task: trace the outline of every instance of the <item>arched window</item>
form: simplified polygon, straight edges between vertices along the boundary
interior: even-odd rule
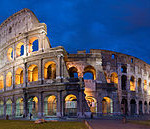
[[[38,81],[38,69],[37,65],[33,64],[34,65],[30,65],[28,69],[28,80],[29,82]]]
[[[122,67],[121,65],[121,72],[123,73],[127,73],[127,67],[123,65]]]
[[[78,74],[77,69],[78,68],[73,67],[69,68],[69,74],[71,78],[78,78]]]
[[[8,72],[6,76],[6,81],[7,79],[6,83],[6,87],[11,87],[12,83],[12,73],[10,72]]]
[[[16,102],[16,116],[23,116],[23,98],[18,98]]]
[[[11,116],[12,114],[12,102],[9,98],[6,103],[6,115],[7,115]]]
[[[71,95],[66,96],[65,101],[65,115],[68,116],[76,116],[77,114],[77,99],[75,95],[69,94]]]
[[[38,51],[39,47],[38,38],[36,37],[32,37],[29,41],[29,53],[33,52]]]
[[[22,68],[18,68],[16,71],[15,80],[16,85],[21,84],[23,84],[23,69]]]
[[[94,113],[98,112],[97,111],[97,102],[95,98],[93,97],[86,97],[86,99],[87,103],[90,108],[90,111]]]
[[[34,116],[37,116],[38,114],[38,99],[35,95],[35,97],[32,97],[28,99],[28,105],[27,103],[28,109],[28,113],[30,113]]]
[[[16,49],[16,56],[18,57],[24,55],[24,43],[21,42],[17,44]]]
[[[108,97],[104,97],[102,101],[102,110],[103,114],[106,114],[113,113],[113,103],[112,99],[111,99]]]
[[[141,92],[141,78],[138,78],[138,85],[137,83],[138,88],[138,92]]]
[[[11,48],[9,48],[7,52],[7,57],[9,61],[13,60],[13,49]]]
[[[135,80],[134,76],[131,76],[130,81],[130,91],[135,91]]]
[[[115,72],[111,74],[111,83],[119,84],[118,83],[118,77],[117,72],[116,74]]]
[[[50,61],[46,63],[45,62],[44,73],[44,78],[47,79],[55,79],[56,77],[56,66],[55,62]]]
[[[144,90],[146,93],[147,89],[147,80],[144,80]]]
[[[86,80],[95,80],[96,78],[96,71],[93,66],[87,66],[87,68],[86,66],[84,70],[84,74],[83,78]]]
[[[0,89],[1,91],[4,87],[4,80],[3,76],[0,76]]]
[[[122,75],[121,78],[121,82],[122,90],[126,90],[126,87],[127,83],[126,85],[127,81],[127,76],[126,75]]]
[[[56,97],[53,95],[49,96],[44,99],[44,110],[45,116],[55,116],[56,114],[57,108]]]

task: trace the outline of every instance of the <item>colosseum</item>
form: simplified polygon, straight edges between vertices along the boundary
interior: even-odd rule
[[[97,117],[108,115],[114,116],[124,114],[131,116],[131,115],[150,114],[150,65],[135,57],[121,53],[105,50],[95,49],[91,49],[89,54],[85,50],[79,51],[75,54],[70,54],[61,46],[52,48],[49,40],[47,36],[47,29],[46,24],[40,23],[34,13],[28,9],[23,9],[6,19],[0,26],[0,117],[4,119],[7,115],[11,118],[21,118],[23,117],[28,118],[31,113],[34,118],[46,118],[51,117],[62,118],[67,117],[88,118],[92,116]]]

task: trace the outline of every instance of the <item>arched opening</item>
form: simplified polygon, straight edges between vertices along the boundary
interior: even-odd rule
[[[4,114],[4,102],[2,101],[0,101],[0,116],[3,116]]]
[[[141,78],[138,78],[138,85],[137,83],[138,88],[138,92],[141,92]]]
[[[111,80],[110,78],[111,82],[112,83],[118,84],[118,77],[117,73],[113,72],[111,75]]]
[[[57,106],[56,97],[53,95],[49,96],[44,99],[44,110],[45,116],[55,116],[57,111]]]
[[[128,111],[128,106],[127,99],[122,99],[121,104],[121,109],[123,114],[126,115],[127,115]]]
[[[144,111],[146,115],[147,113],[148,107],[147,106],[147,102],[145,100],[144,105]]]
[[[6,115],[11,116],[12,116],[12,102],[9,98],[6,103]]]
[[[87,66],[86,68],[85,66],[83,78],[86,80],[95,80],[96,78],[96,71],[94,67],[92,66]]]
[[[12,73],[10,72],[8,72],[6,76],[6,81],[7,79],[6,83],[6,87],[11,87],[12,83]]]
[[[122,67],[121,65],[121,72],[123,73],[127,73],[127,67],[123,65]]]
[[[73,67],[69,68],[69,74],[71,78],[78,78],[78,72],[77,68]]]
[[[22,68],[18,68],[16,71],[15,79],[15,83],[16,85],[21,84],[23,84],[23,69]]]
[[[121,84],[122,90],[126,90],[127,78],[127,76],[126,75],[122,75],[121,78]]]
[[[28,113],[30,113],[34,116],[37,116],[38,114],[38,98],[36,97],[32,97],[28,99],[28,105],[27,103],[28,107]]]
[[[131,76],[130,81],[130,91],[135,91],[135,80],[134,76]]]
[[[28,69],[28,80],[29,82],[38,81],[38,69],[37,65],[33,64],[34,65],[30,65]]]
[[[7,57],[9,61],[13,60],[13,49],[11,48],[9,48],[7,52]]]
[[[104,97],[102,101],[102,113],[104,114],[108,114],[113,113],[113,103],[112,99],[111,99],[108,97]]]
[[[18,57],[24,55],[24,43],[21,42],[17,44],[16,49],[16,56]]]
[[[89,107],[90,107],[90,111],[93,113],[97,113],[97,102],[95,98],[93,97],[89,97],[91,96],[85,98]]]
[[[33,52],[38,51],[39,47],[38,38],[36,37],[32,37],[29,41],[29,53]]]
[[[144,80],[144,92],[148,91],[147,90],[147,80]]]
[[[142,108],[143,110],[142,101],[139,101],[139,113],[140,115],[143,114]]]
[[[73,116],[77,116],[77,99],[75,95],[69,94],[71,95],[67,95],[65,99],[65,116],[72,117]]]
[[[56,79],[56,66],[55,62],[50,61],[46,63],[45,62],[44,73],[44,78],[47,79]]]
[[[16,102],[16,116],[23,116],[23,98],[18,98]]]
[[[2,76],[0,76],[0,89],[1,91],[4,87],[4,77]]]
[[[130,109],[131,111],[131,115],[135,115],[136,113],[136,102],[133,98],[130,102],[131,109]]]

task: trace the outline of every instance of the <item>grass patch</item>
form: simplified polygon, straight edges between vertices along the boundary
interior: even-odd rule
[[[150,120],[143,121],[135,120],[131,120],[127,121],[127,122],[135,124],[147,125],[150,126]]]
[[[63,121],[53,122],[49,122],[41,124],[34,124],[34,122],[33,121],[29,121],[15,120],[0,120],[0,129],[87,129],[86,124],[85,126],[84,122],[76,122],[70,121],[72,122],[68,121],[70,122]]]

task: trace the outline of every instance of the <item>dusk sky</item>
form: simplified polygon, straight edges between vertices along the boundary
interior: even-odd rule
[[[24,8],[28,8],[35,13],[40,22],[43,22],[47,24],[48,32],[48,36],[50,40],[52,47],[59,46],[63,46],[70,53],[76,53],[77,50],[81,50],[85,49],[89,52],[90,49],[103,49],[115,51],[131,55],[139,58],[145,61],[150,64],[150,0],[0,0],[0,23],[1,23],[10,16],[20,10]]]

